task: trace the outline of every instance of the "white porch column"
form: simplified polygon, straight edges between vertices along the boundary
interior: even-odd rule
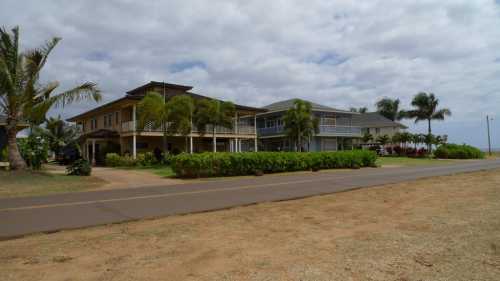
[[[137,140],[135,139],[137,138],[135,133],[133,134],[132,151],[133,159],[136,159],[137,154],[136,145]]]
[[[194,153],[193,152],[193,138],[191,133],[190,135],[190,154]]]
[[[136,127],[137,129],[136,120],[136,106],[134,103],[132,110],[133,131],[133,138],[132,151],[133,159],[136,159],[137,154],[136,147],[137,138],[136,135]]]
[[[234,140],[234,152],[240,152],[239,149],[239,144],[238,146],[239,142],[239,140],[240,139],[236,138]]]
[[[96,164],[95,159],[95,139],[93,139],[92,142],[92,162],[91,160],[92,165],[95,165]]]
[[[254,152],[257,152],[258,151],[257,134],[257,124],[256,113],[254,116],[254,131],[255,135],[254,144]]]
[[[241,147],[241,141],[243,140],[239,139],[238,140],[238,152],[242,152]]]

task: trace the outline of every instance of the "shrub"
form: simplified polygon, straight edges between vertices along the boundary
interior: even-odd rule
[[[200,177],[221,176],[248,175],[264,173],[271,173],[291,171],[328,169],[337,168],[348,168],[373,167],[377,158],[375,152],[358,150],[356,151],[328,152],[256,152],[234,153],[212,153],[190,154],[182,154],[172,157],[172,168],[178,177]]]
[[[26,138],[22,139],[18,139],[18,144],[21,155],[26,162],[27,165],[33,169],[36,170],[40,169],[43,163],[47,161],[48,155],[48,145],[47,141],[40,136],[36,136],[32,134]]]
[[[485,157],[484,153],[479,149],[475,147],[464,144],[463,145],[453,144],[443,144],[436,149],[434,153],[435,157],[445,159],[481,159]]]
[[[129,156],[121,156],[116,153],[108,153],[107,155],[106,153],[105,165],[109,167],[131,167],[136,166],[139,162],[142,157],[142,161],[144,161],[144,155],[140,154],[137,155],[137,159],[133,159],[133,157]]]
[[[75,161],[72,164],[67,167],[67,174],[70,175],[86,176],[90,176],[91,172],[92,169],[90,164],[84,159],[79,159]]]
[[[8,161],[8,154],[7,147],[5,147],[1,149],[0,152],[0,162],[4,161]]]
[[[157,164],[157,161],[153,153],[151,152],[145,152],[147,153],[137,155],[137,164],[141,166],[151,166]]]

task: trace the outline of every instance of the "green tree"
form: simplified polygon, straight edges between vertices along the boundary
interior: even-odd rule
[[[384,147],[389,143],[390,139],[391,138],[387,135],[380,135],[382,136],[378,136],[376,140],[381,145]]]
[[[193,100],[190,96],[186,95],[180,95],[172,97],[168,103],[169,113],[169,124],[168,131],[171,133],[180,135],[184,137],[186,141],[186,146],[185,150],[188,151],[187,142],[187,136],[191,133],[192,129],[192,125],[194,109],[194,104]]]
[[[412,141],[412,134],[408,132],[402,132],[400,136],[401,141],[406,152],[407,144]]]
[[[352,112],[362,113],[363,114],[367,112],[368,110],[368,108],[366,107],[361,107],[357,108],[355,107],[351,107],[350,110]]]
[[[61,38],[53,38],[40,47],[21,52],[19,48],[19,27],[14,27],[9,34],[4,28],[0,28],[0,113],[7,116],[6,130],[8,141],[8,157],[12,169],[26,169],[26,164],[18,149],[16,138],[19,128],[19,123],[28,121],[31,125],[42,124],[50,108],[57,106],[64,106],[85,99],[91,99],[97,101],[101,99],[100,92],[94,83],[87,82],[72,89],[58,94],[53,94],[59,84],[55,81],[44,84],[39,81],[40,75],[50,53],[59,42]]]
[[[402,134],[399,132],[395,133],[391,138],[391,140],[390,140],[392,144],[394,144],[401,145],[402,141]]]
[[[319,133],[319,119],[314,117],[312,111],[312,107],[310,103],[299,99],[295,99],[292,107],[286,113],[283,118],[284,125],[284,129],[287,136],[295,142],[295,146],[298,151],[302,151],[303,143],[304,141],[308,141],[313,135]]]
[[[218,125],[225,128],[232,129],[233,127],[233,118],[236,111],[234,103],[208,99],[202,99],[197,102],[196,110],[194,116],[194,123],[198,130],[203,134],[208,129],[212,130],[213,146],[213,152],[216,152],[216,130]]]
[[[36,127],[37,134],[43,136],[47,140],[49,148],[54,153],[56,157],[61,155],[63,148],[72,143],[76,142],[79,134],[77,129],[73,126],[68,125],[67,123],[58,116],[57,118],[51,117],[47,119],[45,127],[46,128]]]
[[[140,130],[151,129],[155,129],[160,128],[163,133],[163,143],[164,151],[167,152],[168,148],[167,141],[168,129],[168,125],[170,113],[169,107],[165,98],[159,94],[155,92],[148,92],[144,98],[137,104],[137,128]]]
[[[405,116],[405,111],[401,110],[400,111],[399,105],[400,107],[400,99],[383,98],[376,102],[376,104],[377,112],[381,114],[383,116],[393,121],[402,120]]]
[[[373,140],[373,135],[368,132],[365,132],[363,136],[362,137],[363,144],[364,142],[365,144],[368,143]]]
[[[422,121],[427,121],[428,125],[428,134],[429,138],[432,134],[431,123],[432,120],[444,120],[446,116],[451,116],[451,112],[448,108],[438,109],[439,101],[433,93],[427,93],[421,92],[414,96],[411,104],[415,109],[408,111],[406,117],[410,119],[415,119],[415,123]],[[429,155],[432,151],[432,143],[427,143]]]
[[[416,133],[418,134],[412,134],[411,141],[414,145],[415,150],[416,150],[418,145],[424,143],[425,143],[425,134],[420,134]]]

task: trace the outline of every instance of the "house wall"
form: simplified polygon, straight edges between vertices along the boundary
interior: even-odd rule
[[[362,129],[367,131],[365,132],[368,132],[375,138],[379,137],[377,136],[387,135],[390,137],[391,137],[396,133],[401,131],[400,127],[382,127],[376,128],[372,127],[370,128],[364,128]]]

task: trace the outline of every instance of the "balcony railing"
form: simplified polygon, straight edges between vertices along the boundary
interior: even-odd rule
[[[319,125],[319,135],[345,136],[361,136],[361,128],[354,126],[343,126],[323,125]],[[258,134],[262,136],[279,135],[284,133],[284,126],[276,126],[278,127],[258,128]]]
[[[216,133],[219,134],[251,134],[249,135],[255,134],[255,127],[250,125],[239,124],[238,128],[233,128],[231,129],[220,126],[216,126]],[[150,122],[146,123],[146,124],[142,130],[137,130],[135,121],[129,121],[127,122],[123,122],[121,128],[123,132],[134,132],[138,131],[145,132],[163,132],[163,127],[156,127]],[[205,134],[210,134],[212,131],[212,126],[207,126]],[[192,133],[200,133],[194,126],[193,128]],[[168,122],[167,125],[168,127]]]

